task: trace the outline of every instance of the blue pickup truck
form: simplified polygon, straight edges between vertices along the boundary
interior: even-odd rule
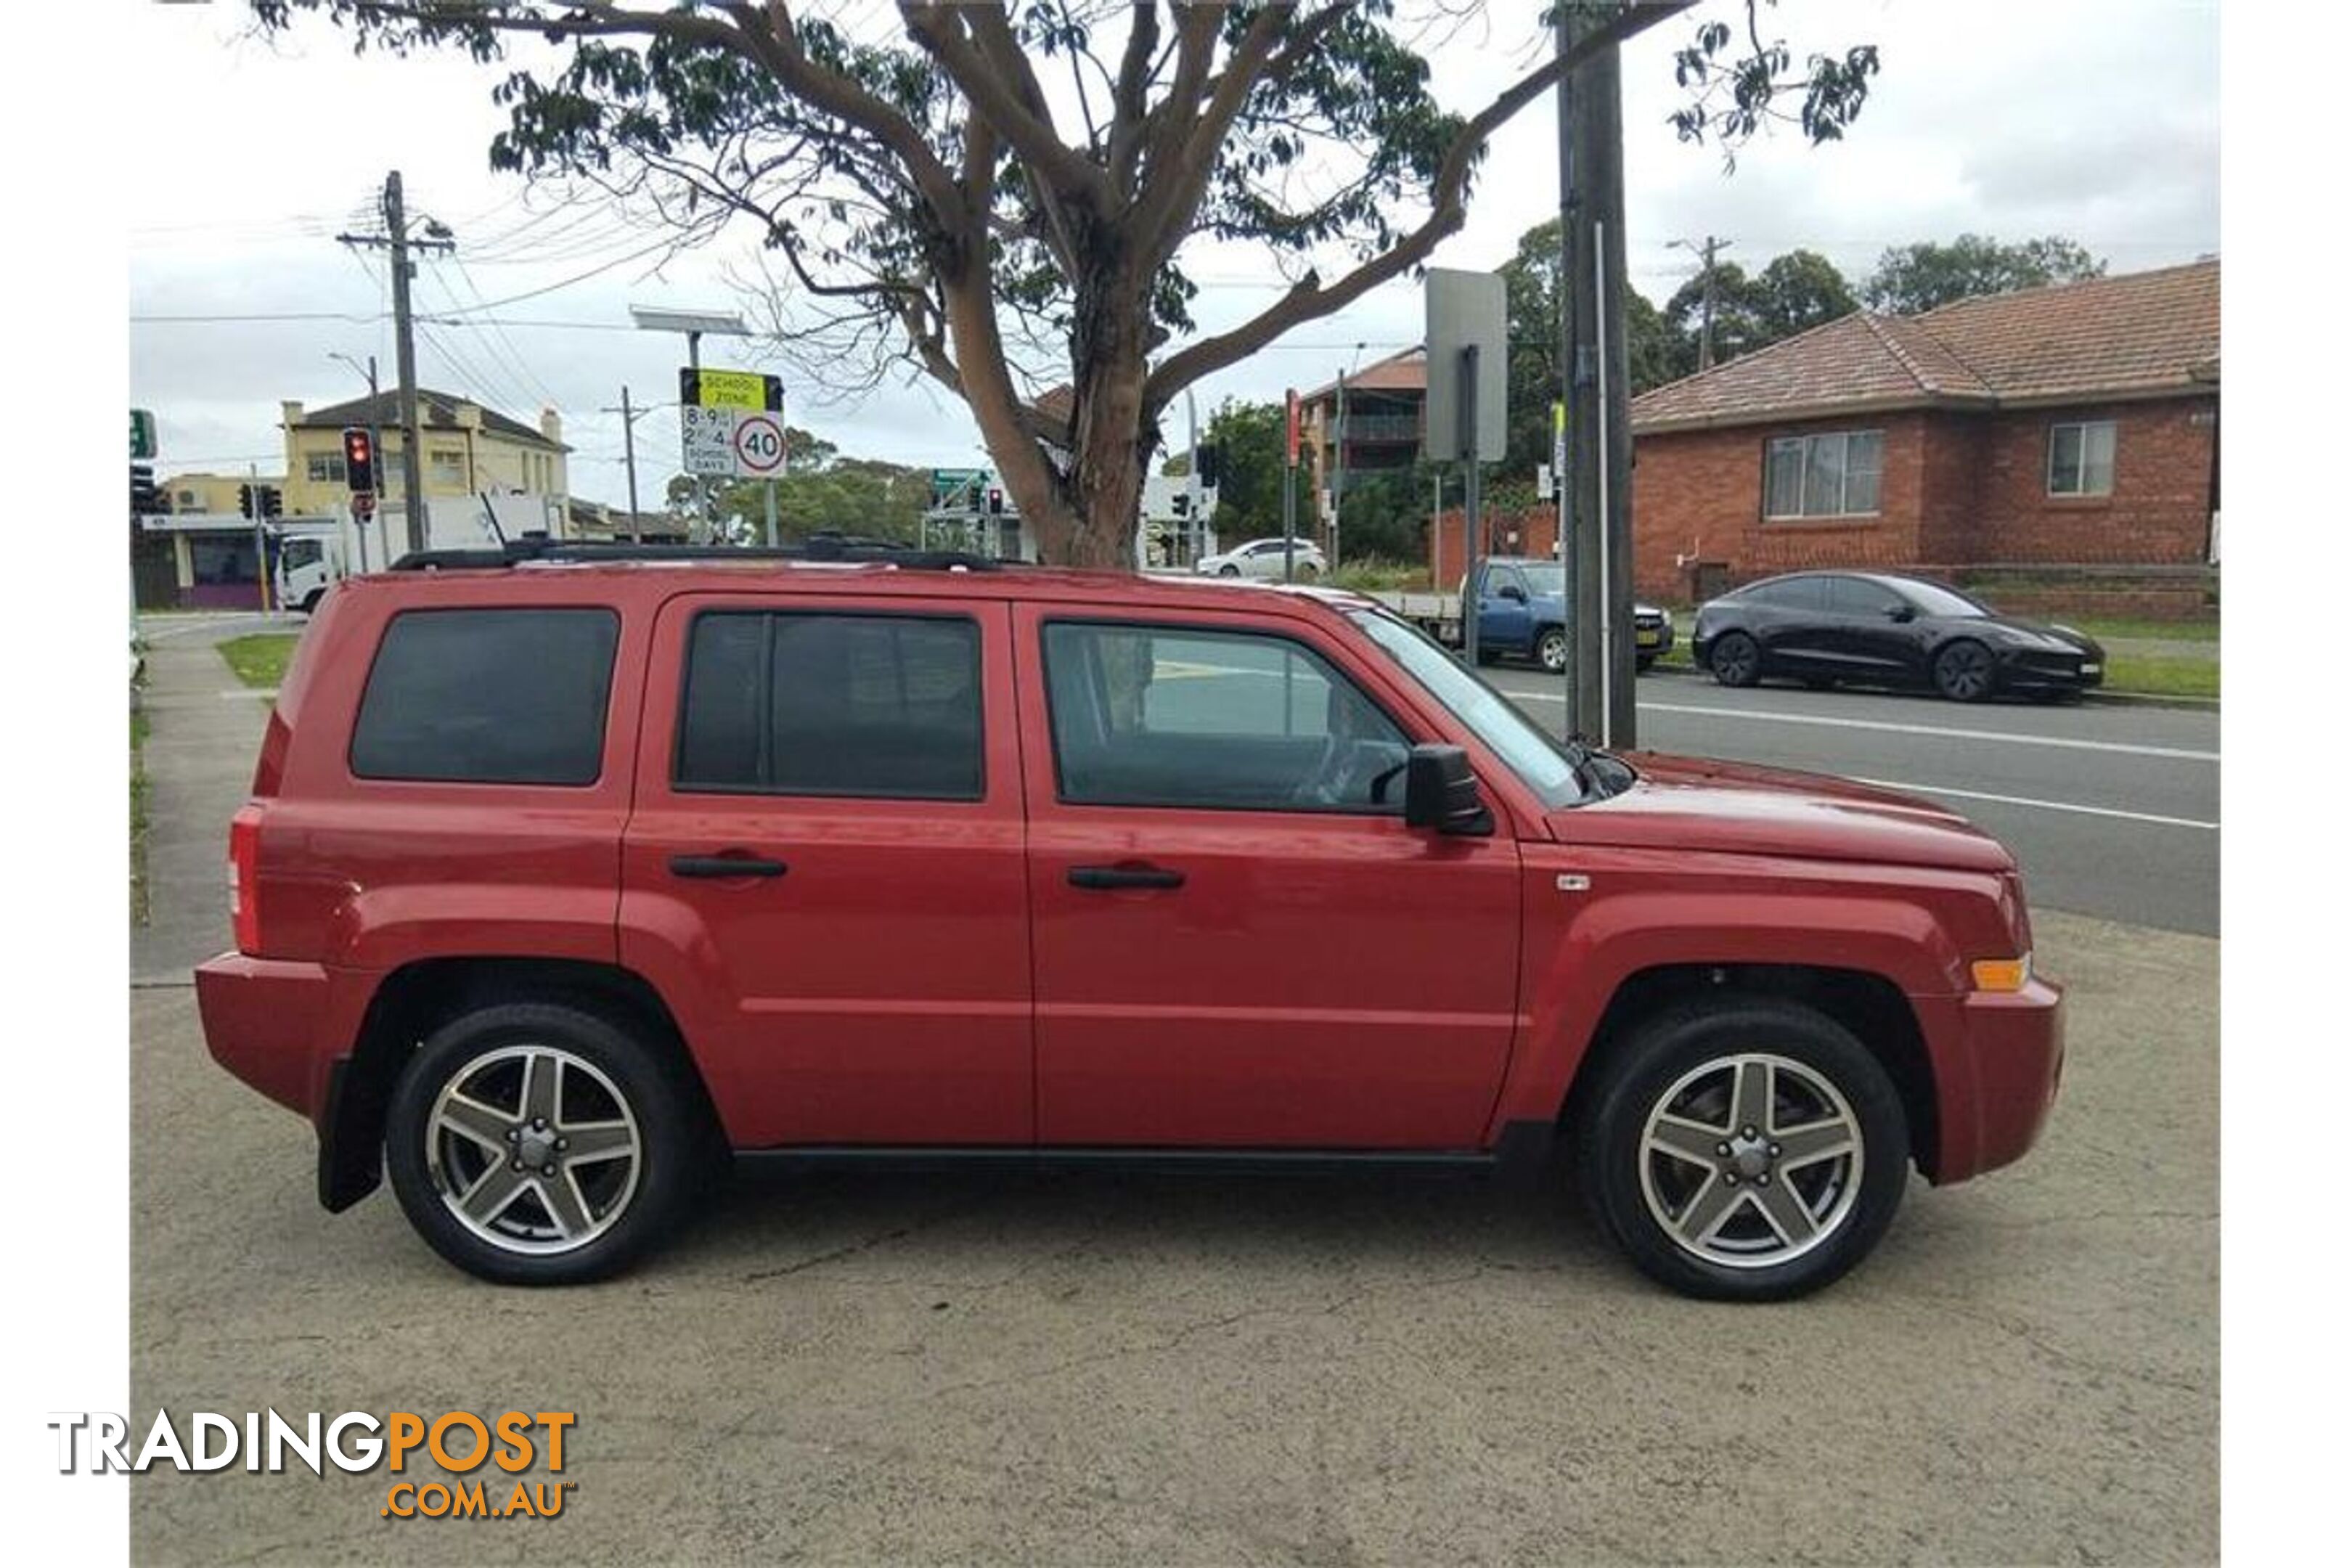
[[[1477,604],[1480,663],[1491,663],[1506,658],[1531,660],[1551,673],[1563,670],[1568,655],[1564,568],[1557,559],[1489,556],[1478,563]],[[1462,642],[1463,595],[1407,593],[1375,595],[1444,644],[1458,647]],[[1659,607],[1637,602],[1633,608],[1633,637],[1636,668],[1646,671],[1675,642],[1671,615]]]

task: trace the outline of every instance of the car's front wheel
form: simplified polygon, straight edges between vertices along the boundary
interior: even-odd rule
[[[1230,578],[1237,577],[1241,574],[1238,567],[1231,563],[1220,567],[1217,574],[1222,577]]]
[[[1538,641],[1537,652],[1540,665],[1547,673],[1559,674],[1565,671],[1569,656],[1568,639],[1561,628],[1547,628]]]
[[[1932,672],[1937,690],[1948,700],[1967,702],[1979,701],[1990,694],[1994,684],[1993,660],[1990,650],[1981,643],[1963,637],[1947,645],[1935,658]]]
[[[403,1071],[387,1110],[386,1162],[394,1191],[413,1226],[444,1258],[481,1278],[512,1284],[567,1284],[614,1273],[677,1227],[709,1146],[692,1094],[674,1069],[629,1030],[598,1014],[566,1005],[514,1002],[463,1015],[433,1033]]]
[[[1605,1227],[1640,1269],[1678,1290],[1699,1297],[1751,1300],[1786,1299],[1816,1289],[1842,1276],[1874,1247],[1894,1215],[1906,1180],[1910,1137],[1901,1100],[1887,1072],[1859,1039],[1821,1013],[1784,999],[1734,994],[1668,1012],[1644,1025],[1599,1068],[1604,1075],[1583,1098],[1576,1132],[1582,1188]]]

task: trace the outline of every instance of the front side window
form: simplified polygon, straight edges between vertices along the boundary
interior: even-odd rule
[[[321,542],[314,539],[295,538],[286,541],[280,553],[280,561],[283,567],[289,570],[303,568],[318,563],[322,559],[323,552]]]
[[[1583,798],[1583,790],[1564,750],[1512,703],[1507,701],[1426,635],[1387,610],[1351,611],[1349,617],[1382,652],[1466,727],[1550,807],[1566,806]]]
[[[724,793],[978,801],[984,794],[980,639],[976,625],[967,618],[790,612],[707,611],[696,616],[690,634],[674,776],[680,790]]]
[[[1828,578],[1828,607],[1831,613],[1849,617],[1879,618],[1903,607],[1903,602],[1893,591],[1863,578]]]
[[[390,621],[369,675],[349,753],[352,773],[367,779],[517,784],[588,785],[597,780],[620,618],[608,608],[407,610]]]
[[[341,453],[315,453],[306,456],[306,476],[310,482],[341,484],[346,482],[346,470],[344,458]]]
[[[2051,426],[2048,491],[2051,496],[2105,496],[2112,493],[2116,426],[2111,420],[2057,424]]]
[[[1883,432],[1859,431],[1778,438],[1768,443],[1765,515],[1771,519],[1874,515],[1879,510]]]
[[[1077,805],[1402,814],[1403,766],[1410,746],[1401,730],[1357,686],[1310,648],[1284,637],[1206,629],[1056,622],[1044,628],[1045,668],[1060,799]]]

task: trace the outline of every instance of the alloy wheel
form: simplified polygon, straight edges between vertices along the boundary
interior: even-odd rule
[[[1568,648],[1564,632],[1554,630],[1545,633],[1538,645],[1538,656],[1542,668],[1549,673],[1558,674],[1565,671],[1568,657]]]
[[[581,1056],[549,1045],[519,1045],[485,1052],[451,1076],[436,1099],[425,1128],[426,1165],[447,1209],[467,1230],[499,1249],[526,1254],[564,1253],[592,1242],[616,1225],[637,1190],[645,1147],[636,1117],[612,1079]]]
[[[1935,668],[1936,683],[1940,692],[1949,700],[1972,702],[1987,694],[1992,683],[1992,660],[1990,652],[1979,643],[1964,640],[1948,645],[1937,658]]]
[[[1783,1055],[1746,1053],[1709,1060],[1677,1079],[1654,1103],[1644,1124],[1639,1154],[1641,1192],[1652,1215],[1678,1247],[1706,1263],[1736,1268],[1760,1269],[1786,1264],[1822,1245],[1846,1223],[1861,1190],[1864,1151],[1860,1121],[1845,1099],[1824,1075]]]

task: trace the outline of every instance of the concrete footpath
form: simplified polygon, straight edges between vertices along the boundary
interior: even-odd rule
[[[146,987],[131,997],[131,1426],[195,1413],[574,1411],[562,1474],[521,1479],[572,1483],[556,1520],[386,1518],[395,1482],[482,1479],[502,1499],[514,1478],[450,1476],[414,1457],[404,1475],[152,1471],[131,1481],[132,1560],[142,1563],[2210,1563],[2218,1551],[2218,942],[2058,914],[2037,919],[2037,964],[2071,985],[2066,1086],[2042,1146],[2018,1167],[1942,1192],[1915,1181],[1885,1243],[1853,1277],[1811,1300],[1759,1309],[1689,1302],[1654,1289],[1620,1262],[1562,1192],[1461,1177],[747,1176],[671,1247],[623,1279],[561,1292],[490,1289],[440,1264],[381,1192],[341,1216],[316,1206],[309,1127],[226,1076],[205,1054],[188,988]],[[157,925],[133,945],[161,977],[226,940],[220,847],[261,726],[206,645],[156,658]]]

